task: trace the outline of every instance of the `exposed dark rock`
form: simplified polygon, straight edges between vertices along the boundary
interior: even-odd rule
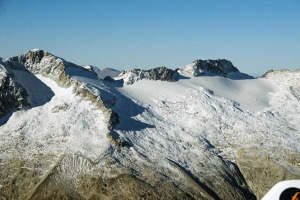
[[[223,59],[219,59],[215,60],[196,60],[191,64],[184,66],[181,70],[189,74],[194,76],[209,75],[217,75],[226,77],[229,73],[234,72],[239,72],[239,70],[235,67],[233,65],[230,61]]]
[[[110,124],[109,128],[111,129],[114,129],[120,122],[120,121],[119,117],[117,113],[113,111],[112,110],[110,115],[109,122],[109,126]]]
[[[0,118],[9,113],[11,110],[19,108],[23,108],[24,106],[28,106],[28,95],[26,90],[20,85],[13,80],[12,75],[4,72],[0,66]]]
[[[123,79],[125,84],[132,84],[137,81],[140,80],[145,79],[152,80],[171,81],[173,81],[173,77],[177,72],[171,69],[169,69],[165,67],[158,67],[148,70],[134,69],[122,71],[117,78],[118,79]]]

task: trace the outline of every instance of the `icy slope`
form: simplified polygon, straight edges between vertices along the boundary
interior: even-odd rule
[[[108,107],[114,104],[116,100],[114,96],[102,82],[95,73],[77,65],[73,64],[42,50],[35,49],[20,56],[4,59],[1,63],[1,71],[4,77],[11,75],[13,81],[20,85],[26,92],[28,104],[25,108],[8,115],[3,121],[4,125],[0,127],[2,131],[11,134],[13,129],[26,133],[24,137],[30,136],[29,142],[47,141],[48,137],[52,138],[69,137],[69,139],[64,139],[59,143],[48,141],[49,145],[42,145],[46,149],[45,154],[56,155],[50,150],[54,150],[51,145],[57,145],[57,151],[65,152],[68,148],[64,142],[70,142],[72,152],[78,152],[84,155],[83,151],[90,152],[91,155],[99,155],[90,150],[82,150],[91,148],[98,151],[97,148],[92,148],[94,143],[99,135],[105,136],[103,147],[107,146],[107,140],[106,135],[109,131],[111,116],[111,111]],[[80,147],[82,151],[74,150]],[[95,136],[94,141],[91,136]],[[101,141],[97,144],[101,146]],[[31,152],[28,149],[26,153]],[[86,156],[88,159],[92,156]],[[81,140],[86,137],[86,140]]]
[[[139,155],[143,155],[144,162],[153,163],[157,167],[165,168],[171,160],[198,178],[202,182],[218,194],[220,198],[228,199],[230,195],[225,191],[234,190],[231,186],[236,185],[246,189],[248,185],[257,197],[261,197],[277,180],[300,177],[300,165],[296,160],[300,160],[300,151],[298,143],[300,139],[299,132],[300,109],[298,96],[299,90],[299,72],[292,73],[288,72],[265,79],[239,80],[232,80],[221,77],[203,77],[184,79],[172,83],[159,81],[142,80],[116,89],[120,94],[115,110],[120,114],[121,122],[117,132],[122,138],[132,145],[132,150],[137,159],[141,159]],[[223,162],[235,163],[224,172],[224,164],[217,164],[220,158]],[[225,181],[221,178],[227,179],[224,173],[230,175],[234,179]],[[237,175],[234,170],[237,166],[242,174]],[[233,183],[240,178],[246,182]],[[222,183],[223,190],[217,185]],[[264,176],[264,180],[260,180],[259,176]],[[268,157],[268,162],[263,160]],[[258,164],[254,160],[259,160]]]
[[[2,149],[11,145],[17,145],[15,151],[19,151],[21,158],[31,158],[37,153],[44,155],[59,155],[63,153],[79,153],[89,158],[95,158],[103,153],[103,150],[109,145],[108,140],[105,135],[107,129],[104,123],[104,116],[102,112],[97,109],[89,109],[95,107],[91,103],[75,96],[72,92],[72,88],[65,89],[60,87],[53,81],[47,78],[37,75],[38,79],[48,86],[50,91],[54,93],[52,98],[42,106],[35,107],[31,109],[14,112],[7,122],[1,126],[1,138],[0,145]],[[48,91],[46,90],[39,91],[41,96],[48,96]],[[12,156],[12,152],[9,151],[1,156]]]

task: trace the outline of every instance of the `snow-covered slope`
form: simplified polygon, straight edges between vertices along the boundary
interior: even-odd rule
[[[282,74],[273,79],[270,74],[269,79],[232,80],[221,77],[200,77],[180,80],[172,83],[143,80],[117,89],[122,95],[134,102],[132,106],[126,101],[119,101],[116,106],[116,111],[120,113],[121,123],[117,132],[123,138],[133,144],[134,151],[142,153],[147,161],[163,168],[167,165],[169,158],[197,177],[214,191],[218,191],[219,197],[226,199],[226,192],[227,188],[222,191],[215,185],[223,173],[228,173],[236,179],[234,171],[224,172],[220,164],[215,165],[216,160],[221,159],[225,162],[236,163],[245,179],[245,188],[250,187],[252,192],[260,198],[277,181],[284,179],[300,177],[300,167],[294,162],[300,159],[300,150],[297,144],[300,138],[299,133],[299,99],[292,97],[299,95],[299,73],[295,72],[287,74]],[[298,91],[295,96],[294,91]],[[261,175],[265,181],[261,180]],[[133,119],[137,122],[132,123]]]
[[[223,97],[229,100],[232,100],[236,107],[240,108],[244,110],[259,111],[269,106],[270,93],[277,91],[275,85],[271,82],[267,80],[263,79],[237,80],[233,80],[226,78],[217,76],[215,77],[192,77],[189,79],[183,79],[176,82],[156,82],[147,80],[143,80],[136,83],[131,86],[124,86],[118,90],[123,93],[130,98],[143,103],[152,104],[154,100],[163,96],[171,98],[181,97],[185,95],[186,91],[194,89],[197,90],[204,88],[206,89],[215,96]]]
[[[61,198],[82,199],[237,199],[251,199],[260,198],[277,182],[282,180],[300,178],[300,150],[299,146],[300,78],[299,72],[275,71],[267,73],[264,78],[252,79],[241,73],[228,61],[224,60],[195,62],[194,70],[207,70],[203,75],[215,75],[197,77],[187,69],[191,66],[176,71],[165,68],[159,68],[151,70],[128,70],[119,75],[115,81],[102,81],[93,68],[81,67],[41,50],[34,50],[17,57],[3,59],[0,64],[0,102],[9,99],[17,100],[9,109],[5,109],[5,116],[0,118],[0,197],[4,199],[57,199]],[[25,101],[20,108],[20,91],[24,91]],[[15,90],[7,95],[7,85]]]
[[[75,153],[79,152],[88,157],[96,157],[100,155],[102,151],[108,144],[105,134],[107,132],[104,118],[104,114],[91,103],[77,96],[72,92],[73,88],[61,88],[53,81],[40,75],[35,76],[48,87],[48,90],[42,88],[33,90],[30,92],[38,92],[35,97],[46,97],[52,95],[46,103],[42,98],[40,102],[36,102],[39,106],[27,110],[21,110],[14,112],[7,122],[1,126],[1,130],[2,138],[9,138],[9,140],[1,140],[0,145],[3,149],[15,143],[21,136],[22,140],[17,143],[18,147],[14,150],[20,151],[19,157],[28,158],[33,157],[37,150],[40,154],[47,155],[59,155],[63,153],[70,152]],[[7,151],[3,156],[10,156],[13,152]],[[26,89],[34,86],[27,86]]]

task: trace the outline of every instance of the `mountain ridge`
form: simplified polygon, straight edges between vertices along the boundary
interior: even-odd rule
[[[300,172],[299,160],[300,150],[297,144],[299,140],[299,105],[300,89],[299,72],[270,72],[263,78],[258,79],[244,78],[240,80],[228,77],[232,73],[240,73],[227,61],[221,61],[231,67],[220,67],[220,61],[203,61],[202,65],[192,62],[192,74],[183,69],[169,71],[166,67],[152,70],[133,70],[132,84],[126,84],[127,71],[113,81],[102,80],[95,71],[70,63],[43,50],[32,50],[20,56],[4,59],[0,64],[0,94],[5,94],[10,90],[5,86],[13,86],[16,92],[10,94],[9,99],[18,100],[23,87],[28,93],[28,101],[31,105],[11,103],[14,108],[6,111],[12,113],[0,125],[1,140],[0,145],[1,164],[0,169],[0,196],[4,198],[17,199],[69,198],[76,199],[130,198],[199,199],[260,199],[273,184],[281,180],[299,178]],[[204,69],[208,73],[193,75],[193,70],[199,72]],[[202,66],[211,65],[218,67],[205,68]],[[3,80],[8,77],[10,81],[4,84]],[[174,82],[173,75],[180,76]],[[5,99],[0,95],[1,102]]]

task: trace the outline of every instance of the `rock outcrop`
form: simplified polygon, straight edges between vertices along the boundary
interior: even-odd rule
[[[117,79],[122,79],[124,80],[124,84],[129,85],[139,80],[145,79],[150,80],[172,81],[175,74],[177,74],[177,72],[171,69],[169,69],[165,67],[158,67],[148,70],[134,69],[122,71],[116,78]]]
[[[225,77],[230,73],[235,72],[239,72],[239,71],[230,61],[223,59],[219,59],[215,60],[196,60],[191,63],[191,64],[184,66],[181,70],[193,76],[212,75],[224,76]]]
[[[13,75],[8,72],[1,63],[3,61],[0,61],[0,119],[14,109],[17,109],[22,108],[29,105],[28,102],[28,95],[26,90],[19,84],[13,80]]]

